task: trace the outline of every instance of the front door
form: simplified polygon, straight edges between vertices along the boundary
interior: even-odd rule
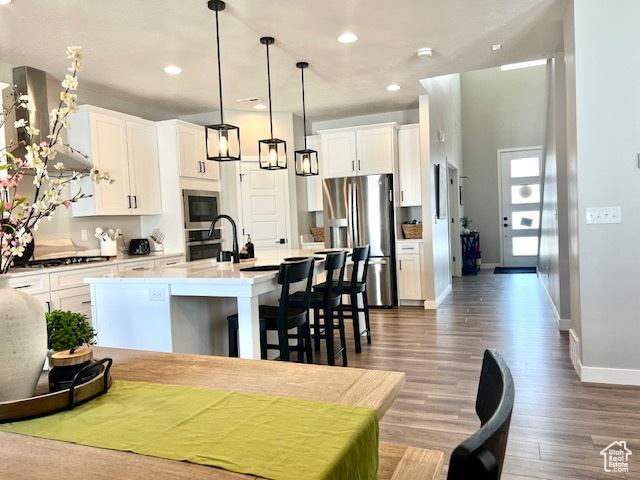
[[[539,244],[540,213],[541,203],[541,179],[542,151],[540,147],[531,149],[506,150],[499,153],[500,165],[501,205],[500,222],[502,234],[502,265],[506,267],[536,267]]]
[[[242,227],[244,235],[250,235],[253,243],[256,248],[290,247],[289,242],[288,202],[287,170],[261,170],[257,162],[240,161],[241,179],[242,211]]]

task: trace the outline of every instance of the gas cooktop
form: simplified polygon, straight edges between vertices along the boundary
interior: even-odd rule
[[[34,269],[52,267],[70,265],[109,261],[109,257],[103,256],[69,256],[67,257],[53,258],[42,260],[31,260],[27,263],[23,265],[17,265],[11,268],[13,269],[23,268],[30,269]]]

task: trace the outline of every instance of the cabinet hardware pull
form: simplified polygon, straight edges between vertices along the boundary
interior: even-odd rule
[[[413,247],[402,247],[402,250],[412,250],[415,248]]]
[[[401,200],[404,201],[404,191],[401,191]]]
[[[206,173],[206,164],[203,160],[202,165],[203,169],[202,173]]]
[[[82,301],[81,304],[91,304],[91,300],[87,300],[89,301]]]
[[[128,208],[131,209],[131,196],[129,195],[127,196],[128,200]]]
[[[171,262],[164,264],[167,266],[169,266],[174,265],[178,263],[176,260],[175,262]]]
[[[136,195],[133,196],[134,202],[134,208],[136,209],[138,208],[137,197]]]
[[[30,284],[27,285],[22,285],[14,287],[14,289],[20,289],[32,287],[31,286]]]
[[[135,267],[133,268],[132,269],[132,270],[137,271],[147,270],[149,268],[145,267]]]
[[[361,170],[361,160],[358,160],[358,170]]]
[[[47,307],[47,310],[50,314],[51,310],[51,302],[49,301],[44,302],[46,303]]]
[[[355,161],[352,160],[352,170],[355,171]]]
[[[402,260],[399,260],[399,269],[402,270]]]

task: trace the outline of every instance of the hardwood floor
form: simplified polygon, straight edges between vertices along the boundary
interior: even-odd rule
[[[488,347],[496,348],[510,366],[515,381],[516,399],[503,475],[503,480],[548,479],[558,480],[623,479],[640,479],[640,388],[580,383],[568,358],[568,335],[558,331],[552,305],[535,274],[499,275],[484,271],[477,275],[455,279],[452,293],[437,311],[426,311],[421,308],[411,307],[371,311],[373,344],[363,343],[363,353],[355,355],[352,337],[348,336],[350,367],[406,371],[407,383],[380,424],[380,441],[441,450],[445,452],[446,463],[455,446],[479,427],[474,406],[483,352]],[[628,474],[605,473],[600,450],[612,442],[625,439],[631,454]],[[446,466],[441,478],[446,479]],[[316,361],[325,363],[321,355]]]

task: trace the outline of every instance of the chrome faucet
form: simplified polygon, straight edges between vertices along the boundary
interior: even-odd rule
[[[237,234],[237,230],[236,225],[234,221],[229,215],[221,214],[214,218],[209,229],[209,237],[212,237],[215,225],[217,221],[221,218],[226,218],[230,222],[232,227],[233,241],[233,263],[240,263],[239,254]]]

